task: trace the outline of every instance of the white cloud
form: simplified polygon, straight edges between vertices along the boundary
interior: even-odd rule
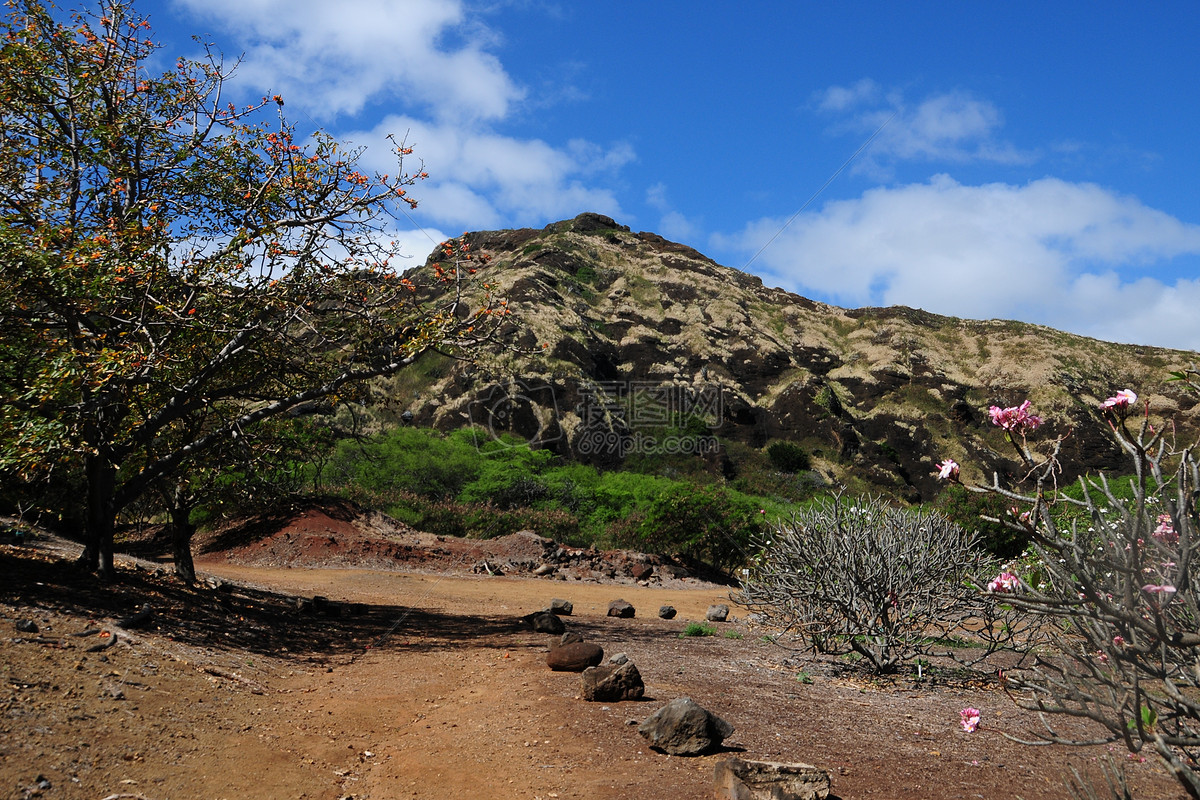
[[[655,231],[669,240],[695,245],[702,236],[701,226],[676,209],[667,198],[667,187],[665,183],[660,182],[650,186],[646,191],[645,200],[648,205],[662,213]]]
[[[414,227],[406,229],[399,229],[391,232],[390,238],[398,243],[402,259],[398,262],[393,262],[392,266],[401,271],[414,267],[422,265],[438,244],[450,238],[452,234],[447,234],[436,228],[429,228],[421,229]]]
[[[400,98],[424,104],[439,119],[499,119],[524,95],[494,56],[482,49],[490,37],[488,31],[466,16],[463,3],[458,0],[281,0],[175,0],[202,19],[222,25],[222,39],[230,36],[246,55],[238,73],[238,82],[255,93],[280,94],[322,119],[358,113],[368,102]]]
[[[572,217],[587,210],[620,217],[621,205],[610,189],[588,186],[581,180],[618,169],[634,157],[631,148],[622,142],[607,147],[575,140],[565,148],[556,148],[540,139],[523,140],[496,134],[484,128],[427,122],[409,117],[392,116],[383,120],[374,130],[349,134],[351,140],[369,145],[363,164],[382,172],[395,171],[387,156],[386,134],[393,131],[416,151],[410,158],[420,158],[431,177],[411,192],[421,203],[421,209],[443,225],[471,228],[496,227],[517,224],[543,224],[546,220]]]
[[[835,86],[818,93],[815,97],[816,106],[819,110],[829,112],[842,112],[866,102],[871,102],[877,99],[880,93],[880,87],[872,80],[863,78],[849,87]]]
[[[966,187],[943,175],[922,184],[868,190],[858,199],[828,203],[821,211],[802,215],[761,254],[753,269],[791,289],[845,305],[908,305],[959,317],[1024,319],[1111,340],[1200,349],[1200,281],[1165,282],[1137,271],[1175,258],[1200,256],[1200,225],[1190,224],[1101,187],[1046,178],[1019,187],[1000,183]],[[762,220],[746,227],[739,236],[718,238],[713,244],[753,254],[783,226],[782,220]]]
[[[367,147],[362,166],[393,175],[397,170],[385,135],[390,132],[416,150],[406,164],[411,172],[421,160],[432,178],[411,191],[421,204],[417,218],[457,230],[544,223],[590,210],[618,216],[622,208],[606,181],[636,157],[631,145],[621,142],[604,145],[576,137],[561,145],[497,134],[493,126],[507,121],[525,94],[486,47],[497,38],[461,0],[241,0],[175,0],[199,16],[220,26],[247,54],[238,72],[240,84],[259,94],[282,94],[294,118],[334,121],[340,116],[363,114],[358,124],[370,130],[337,131],[336,138]],[[391,103],[405,110],[380,120],[377,109]]]
[[[874,81],[864,79],[850,87],[831,87],[815,96],[817,110],[835,116],[834,132],[876,137],[853,171],[889,176],[889,165],[899,160],[961,163],[976,161],[1005,164],[1026,164],[1036,160],[1034,156],[999,138],[1004,116],[994,104],[960,91],[930,95],[913,106],[899,90],[886,93]]]

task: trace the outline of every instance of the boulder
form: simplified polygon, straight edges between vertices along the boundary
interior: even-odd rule
[[[547,610],[543,610],[528,615],[524,618],[531,626],[535,632],[557,635],[563,634],[565,630],[565,624],[554,614]]]
[[[635,618],[635,607],[622,599],[618,599],[611,602],[608,607],[607,616],[611,617],[626,618]]]
[[[647,739],[652,747],[672,755],[697,755],[717,746],[734,732],[734,726],[703,708],[686,696],[673,700],[655,712],[639,726],[638,732]]]
[[[629,661],[619,664],[608,664],[588,668],[582,672],[582,696],[584,700],[598,702],[615,702],[640,699],[644,694],[644,683],[635,665]]]
[[[648,564],[636,563],[630,567],[630,573],[633,578],[638,581],[648,581],[654,574],[654,568]]]
[[[663,619],[668,620],[672,619],[677,615],[677,611],[672,605],[662,605],[658,612],[658,616]]]
[[[570,616],[573,612],[573,604],[569,601],[564,599],[556,598],[551,601],[549,609],[551,613],[562,616]]]
[[[714,769],[715,799],[720,800],[824,800],[829,797],[831,782],[828,772],[808,764],[749,761],[738,758],[731,758],[717,762]]]
[[[708,608],[706,614],[706,620],[714,622],[726,622],[730,610],[728,606],[724,604],[715,604]]]
[[[581,672],[587,668],[599,665],[603,660],[603,648],[596,644],[587,642],[577,642],[553,648],[547,654],[547,664],[553,671],[560,671]]]

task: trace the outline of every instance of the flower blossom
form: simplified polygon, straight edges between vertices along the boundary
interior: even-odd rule
[[[1161,584],[1159,585],[1149,584],[1142,587],[1142,591],[1151,594],[1156,594],[1160,601],[1169,597],[1177,591],[1176,587],[1168,584]]]
[[[1033,430],[1042,424],[1043,418],[1030,413],[1031,402],[1027,399],[1019,406],[1004,408],[992,406],[988,409],[993,424],[1003,428],[1007,431],[1023,432],[1027,430]]]
[[[1131,390],[1125,389],[1119,391],[1113,396],[1106,399],[1100,405],[1101,410],[1122,409],[1126,409],[1136,402],[1139,397]]]
[[[944,480],[949,480],[954,481],[958,479],[960,468],[959,464],[948,458],[942,462],[934,465],[938,470],[938,478]]]
[[[1171,518],[1169,514],[1161,514],[1157,517],[1158,525],[1156,529],[1152,532],[1152,536],[1157,540],[1165,544],[1172,545],[1177,544],[1179,540],[1179,536],[1178,532],[1174,530]]]
[[[1017,591],[1020,585],[1020,579],[1014,574],[1007,572],[1002,572],[988,584],[987,589],[989,592],[1002,593],[1009,593]]]
[[[975,731],[980,723],[981,713],[978,709],[972,707],[964,708],[960,711],[960,724],[963,730],[969,733]]]

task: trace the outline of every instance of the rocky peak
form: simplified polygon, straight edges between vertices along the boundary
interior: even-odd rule
[[[393,399],[412,413],[416,422],[450,428],[472,423],[503,427],[572,458],[613,465],[642,428],[654,428],[664,415],[686,418],[724,439],[760,448],[775,440],[791,440],[815,456],[815,467],[832,482],[856,478],[870,487],[913,500],[928,499],[938,492],[932,465],[948,454],[982,472],[1014,470],[1000,432],[988,423],[986,408],[1031,399],[1048,420],[1048,435],[1073,430],[1063,454],[1067,474],[1121,466],[1121,455],[1098,417],[1097,404],[1116,389],[1130,387],[1149,400],[1153,409],[1191,431],[1200,423],[1194,399],[1165,382],[1166,373],[1196,358],[1194,353],[1111,344],[1019,322],[962,320],[904,307],[845,310],[764,285],[759,278],[719,264],[695,250],[648,232],[636,233],[606,216],[588,213],[539,229],[474,232],[466,236],[474,249],[492,256],[491,279],[507,294],[515,323],[499,343],[475,363],[441,362],[415,383],[409,375],[392,387]]]

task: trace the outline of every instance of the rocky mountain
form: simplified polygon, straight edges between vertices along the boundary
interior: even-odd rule
[[[1129,387],[1150,403],[1151,411],[1190,432],[1200,428],[1200,406],[1166,375],[1197,357],[1191,352],[1106,343],[1035,325],[999,320],[977,321],[940,316],[905,307],[845,309],[819,303],[775,287],[653,233],[635,233],[604,216],[585,214],[539,229],[478,232],[466,236],[473,249],[490,255],[489,277],[508,298],[512,319],[490,350],[474,363],[433,355],[382,388],[396,408],[409,411],[413,423],[447,429],[469,424],[513,432],[574,459],[612,465],[633,454],[692,451],[717,469],[734,470],[713,437],[758,449],[783,439],[811,454],[813,468],[829,482],[848,483],[912,500],[929,499],[938,492],[933,463],[950,456],[976,481],[996,470],[1011,475],[1017,464],[1000,430],[989,423],[988,406],[1013,406],[1029,398],[1047,423],[1037,434],[1049,438],[1071,431],[1062,452],[1066,478],[1087,470],[1122,468],[1123,461],[1097,408],[1102,398]]]

